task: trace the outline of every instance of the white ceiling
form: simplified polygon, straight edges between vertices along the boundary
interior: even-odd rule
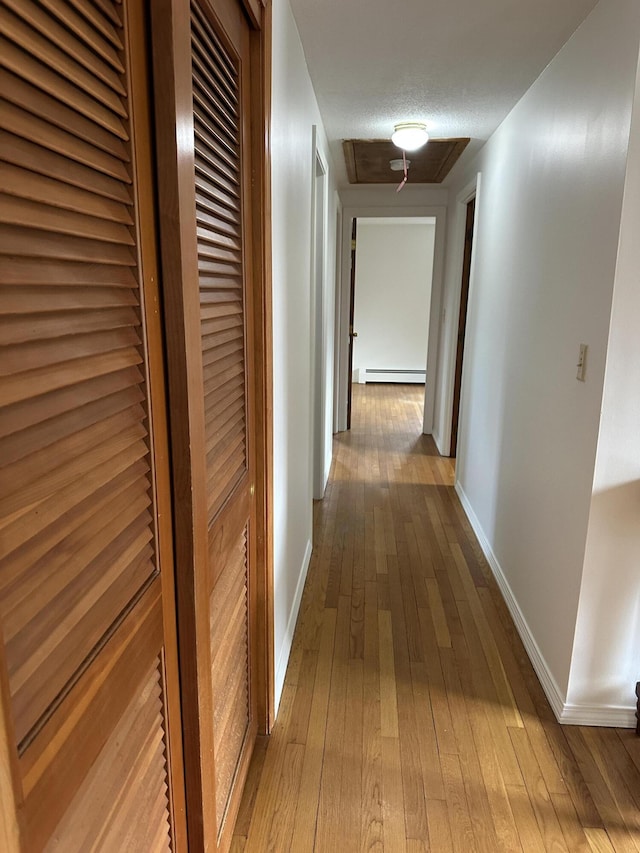
[[[472,140],[460,161],[467,161],[491,134],[590,11],[598,0],[393,0],[290,0],[298,28],[341,185],[348,184],[340,140],[348,138],[388,138],[397,122],[404,120],[424,120],[434,138],[471,136]]]

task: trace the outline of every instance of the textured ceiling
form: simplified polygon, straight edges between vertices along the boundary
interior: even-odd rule
[[[469,137],[473,139],[459,162],[467,161],[491,134],[590,11],[598,0],[393,0],[290,0],[298,27],[341,186],[348,184],[341,144],[342,139],[378,139],[390,136],[394,124],[403,120],[425,120],[432,137]]]

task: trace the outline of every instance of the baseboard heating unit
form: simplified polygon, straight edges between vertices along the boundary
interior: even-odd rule
[[[425,370],[409,370],[387,369],[360,369],[360,382],[364,382],[409,383],[424,384],[426,380],[426,374]]]

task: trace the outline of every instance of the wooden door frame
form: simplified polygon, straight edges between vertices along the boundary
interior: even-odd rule
[[[253,112],[251,147],[254,167],[253,200],[253,257],[254,280],[259,286],[254,288],[256,407],[255,415],[257,443],[256,477],[257,561],[261,568],[258,595],[258,637],[262,639],[262,653],[258,674],[258,724],[260,734],[270,734],[275,720],[274,608],[273,573],[273,367],[271,202],[271,135],[272,43],[272,0],[260,0],[262,7],[261,28],[252,30],[251,45],[254,68],[261,67],[261,73],[252,76],[252,94]],[[253,6],[257,0],[249,0]]]
[[[356,268],[356,262],[357,254],[356,250],[357,240],[357,217],[353,217],[352,221],[350,251],[349,297],[348,334],[348,355],[347,390],[346,430],[351,430],[352,408],[353,380],[353,361],[354,337],[358,335],[354,330],[355,298]]]
[[[458,317],[458,324],[456,336],[456,355],[452,410],[450,447],[449,456],[455,458],[457,450],[457,441],[461,395],[461,386],[464,355],[464,345],[467,317],[471,267],[473,248],[473,233],[475,218],[475,193],[466,204],[465,229],[465,238]]]
[[[310,339],[311,343],[310,390],[311,436],[310,482],[312,486],[312,499],[321,500],[324,495],[328,473],[325,469],[325,451],[326,431],[325,422],[326,400],[326,368],[325,359],[326,337],[324,333],[326,313],[326,253],[328,197],[328,163],[319,145],[317,126],[313,124],[312,132],[311,236],[310,293]],[[321,273],[318,277],[318,259],[320,255]],[[322,192],[320,196],[318,184],[322,181]],[[318,212],[319,198],[323,208]],[[320,228],[321,240],[317,239]]]
[[[464,258],[466,217],[468,203],[474,196],[476,201],[475,210],[473,244],[477,247],[477,241],[482,175],[479,171],[456,196],[455,224],[452,239],[456,254],[452,267],[456,291],[451,307],[447,306],[447,320],[443,329],[445,348],[444,353],[441,398],[443,404],[441,409],[444,418],[443,431],[436,442],[439,451],[444,455],[448,455],[451,447],[451,434],[455,378],[458,321],[459,317]],[[469,295],[467,317],[472,308],[473,283],[476,257],[476,253],[472,253],[469,280]],[[463,364],[460,397],[461,407],[464,399],[464,361]],[[457,446],[457,458],[459,462],[464,448]]]
[[[205,472],[200,463],[205,454],[204,425],[192,409],[192,400],[203,400],[202,351],[188,338],[188,329],[200,326],[198,272],[191,227],[195,213],[195,188],[193,170],[193,126],[190,18],[189,0],[153,0],[152,14],[159,206],[167,354],[180,368],[169,372],[169,383],[177,575],[178,623],[183,699],[206,716],[211,711],[211,650],[196,629],[208,612],[209,602],[204,583],[191,584],[191,578],[199,578],[195,568],[206,563],[207,540],[192,536],[194,530],[207,529]],[[254,330],[255,422],[256,582],[257,616],[255,650],[258,732],[269,733],[274,721],[273,556],[273,457],[270,144],[272,12],[269,0],[242,0],[252,26],[250,37],[251,64],[250,93],[252,116],[249,144],[252,163],[251,187],[252,301],[255,321]],[[203,804],[215,802],[213,772],[206,773],[202,756],[214,756],[212,730],[198,727],[198,731],[186,731],[184,744],[188,811],[197,817],[188,824],[192,849],[205,849],[208,839],[216,839],[215,815],[208,814]],[[195,283],[190,289],[182,286],[184,281]]]
[[[350,286],[350,249],[352,222],[354,218],[400,217],[435,217],[436,223],[430,313],[428,336],[427,368],[435,381],[426,385],[423,424],[423,432],[428,435],[432,433],[435,401],[435,389],[443,292],[447,207],[442,205],[432,205],[393,207],[377,206],[349,206],[343,208],[341,244],[341,271],[337,298],[336,323],[336,352],[338,385],[337,394],[336,432],[345,431],[347,419],[348,349],[348,329]]]

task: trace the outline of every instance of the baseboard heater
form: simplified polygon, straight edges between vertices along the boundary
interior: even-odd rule
[[[399,383],[409,383],[424,384],[426,380],[426,370],[376,369],[367,369],[363,371],[360,369],[360,381],[365,383],[374,382]]]

